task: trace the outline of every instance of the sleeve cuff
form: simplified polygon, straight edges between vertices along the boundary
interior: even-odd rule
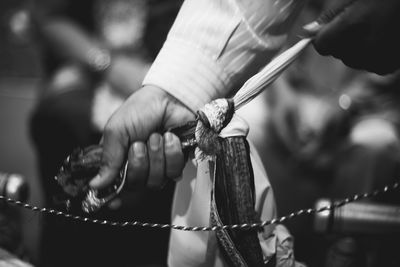
[[[228,77],[217,63],[216,59],[214,59],[195,46],[176,39],[169,38],[165,43],[151,67],[144,80],[142,85],[154,85],[160,87],[179,100],[194,112],[212,100],[223,96],[224,88],[227,88]]]

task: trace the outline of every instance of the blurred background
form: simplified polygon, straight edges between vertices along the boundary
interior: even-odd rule
[[[39,180],[34,148],[29,133],[29,118],[37,99],[38,84],[42,75],[42,68],[39,58],[37,48],[30,38],[30,15],[27,1],[12,1],[6,0],[0,2],[0,123],[2,131],[0,141],[0,171],[3,180],[10,174],[19,174],[29,185],[29,196],[26,200],[35,205],[41,206],[43,202],[43,196]],[[38,254],[40,231],[40,214],[19,209],[18,219],[21,223],[23,232],[22,236],[26,252],[22,253],[28,258],[35,262]]]
[[[16,196],[36,206],[52,206],[50,193],[54,190],[53,178],[66,155],[75,147],[96,143],[107,118],[132,90],[127,84],[137,87],[157,53],[179,8],[181,1],[150,1],[148,6],[137,0],[132,7],[122,0],[114,1],[115,6],[97,6],[94,17],[102,23],[89,21],[83,11],[78,12],[79,1],[43,1],[39,9],[32,0],[1,0],[0,5],[0,189],[3,180],[19,179],[27,184],[30,193]],[[313,207],[321,197],[334,200],[371,190],[394,181],[399,175],[400,145],[398,132],[400,123],[398,97],[399,73],[383,77],[349,69],[335,59],[320,56],[310,47],[268,90],[239,112],[250,124],[250,139],[256,145],[267,170],[275,194],[279,215],[283,216],[299,209]],[[0,211],[11,217],[11,223],[4,222],[4,233],[16,232],[1,244],[20,258],[39,266],[76,266],[78,258],[82,266],[89,266],[97,256],[109,253],[98,248],[106,243],[116,245],[114,257],[127,265],[125,257],[129,253],[118,238],[135,238],[138,251],[154,250],[151,242],[144,244],[146,239],[159,239],[159,232],[147,232],[140,239],[139,232],[119,232],[101,227],[93,230],[81,225],[71,227],[71,222],[50,219],[38,213],[1,204]],[[313,216],[304,216],[285,223],[294,237],[296,258],[311,267],[348,265],[330,265],[325,261],[330,257],[344,257],[330,253],[332,248],[343,248],[355,266],[398,266],[399,258],[394,252],[396,235],[391,232],[378,235],[368,228],[363,232],[316,230]],[[78,24],[80,30],[97,34],[95,44],[108,49],[118,56],[120,71],[114,76],[101,76],[95,71],[89,71],[76,52],[57,54],[58,45],[65,44],[69,37],[58,35],[60,24],[66,32],[71,33],[85,44],[84,38],[72,29]],[[161,222],[169,219],[169,205],[173,187],[156,197],[147,192],[131,201],[139,218]],[[296,41],[302,25],[315,19],[325,5],[325,1],[312,1],[297,22],[291,43]],[[387,194],[371,202],[398,205],[397,194]],[[144,200],[153,212],[157,208],[162,212],[156,218],[140,208]],[[104,213],[110,218],[129,219],[129,213],[125,210],[118,213]],[[163,261],[165,252],[162,248],[161,255],[151,257],[159,263]],[[136,256],[137,264],[148,263],[149,258]],[[99,264],[111,265],[106,258],[99,257]],[[160,197],[166,206],[158,208]],[[167,240],[166,234],[160,243],[161,248]],[[149,198],[155,198],[155,203],[150,202]],[[69,51],[65,46],[61,52]],[[19,225],[16,230],[11,225]],[[64,257],[67,250],[70,256]]]

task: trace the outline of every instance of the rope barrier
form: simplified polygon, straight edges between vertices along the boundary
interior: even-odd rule
[[[4,201],[12,205],[18,206],[35,212],[43,213],[55,216],[61,216],[73,220],[97,224],[121,227],[133,226],[154,228],[179,230],[184,231],[215,231],[223,229],[227,229],[248,230],[262,227],[273,224],[281,223],[303,215],[310,215],[321,212],[338,208],[352,202],[374,197],[392,190],[398,189],[400,185],[399,181],[368,193],[358,194],[352,196],[335,202],[331,205],[315,209],[317,208],[302,209],[284,216],[276,218],[271,220],[254,223],[237,224],[217,226],[186,226],[170,224],[148,223],[150,222],[130,221],[120,222],[100,219],[96,219],[67,213],[49,208],[42,208],[23,202],[0,195],[0,200]]]

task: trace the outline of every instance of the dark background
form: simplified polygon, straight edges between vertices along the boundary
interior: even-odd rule
[[[29,203],[40,206],[42,202],[38,181],[34,150],[28,132],[28,123],[30,112],[36,103],[37,89],[41,74],[41,67],[33,40],[29,36],[29,14],[25,11],[29,1],[3,0],[0,3],[0,152],[0,172],[7,173],[15,173],[23,175],[28,182],[30,190]],[[20,209],[23,220],[23,239],[28,251],[34,261],[37,256],[40,214]]]

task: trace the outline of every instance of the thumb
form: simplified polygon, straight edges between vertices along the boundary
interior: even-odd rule
[[[336,1],[331,5],[323,12],[320,15],[316,20],[309,23],[302,27],[305,33],[305,36],[309,36],[311,37],[317,35],[318,33],[324,26],[325,25],[329,23],[333,20],[341,15],[346,8],[354,2],[357,0],[343,0],[339,1]]]
[[[352,34],[352,29],[351,25],[355,15],[353,11],[354,10],[348,7],[357,1],[355,0],[344,0],[325,11],[321,15],[315,22],[307,25],[302,28],[311,35],[314,35],[314,46],[320,55],[333,55],[338,56],[344,53],[349,45],[349,43],[344,41],[344,38],[349,38]]]
[[[103,149],[101,166],[99,172],[89,184],[92,188],[97,189],[101,189],[106,187],[113,183],[113,182],[118,175],[123,164],[125,156],[125,148],[128,144],[128,139],[118,132],[116,128],[106,127],[101,142]]]

